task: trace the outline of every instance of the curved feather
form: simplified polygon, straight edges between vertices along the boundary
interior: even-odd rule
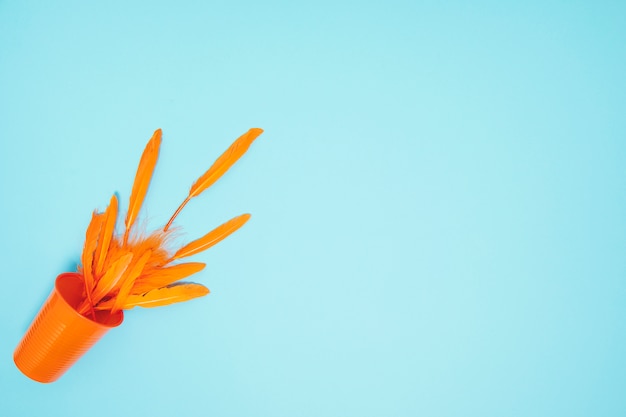
[[[237,230],[247,222],[251,216],[250,214],[244,214],[234,218],[219,226],[202,237],[196,240],[191,242],[180,249],[175,253],[172,259],[173,260],[194,255],[207,249],[224,239]]]
[[[122,283],[113,305],[111,312],[112,315],[123,306],[136,280],[141,274],[152,253],[150,250],[146,251],[128,271],[120,281]]]
[[[111,198],[110,203],[104,214],[102,230],[101,230],[96,250],[96,255],[94,260],[95,266],[93,273],[100,278],[104,272],[104,265],[114,231],[115,227],[118,210],[118,201],[115,193]]]
[[[204,269],[206,264],[202,263],[191,262],[176,265],[169,267],[157,269],[148,275],[139,277],[136,281],[131,291],[131,294],[139,295],[154,289],[160,288],[171,284],[194,274]]]
[[[137,217],[148,189],[158,158],[161,141],[162,133],[161,129],[157,129],[146,146],[142,155],[136,174],[129,201],[129,207],[125,221],[126,228],[124,236],[124,243],[127,243],[129,232]]]
[[[180,283],[150,291],[142,295],[131,295],[127,298],[123,308],[128,309],[136,307],[152,308],[190,300],[191,299],[207,295],[211,291],[203,285],[195,283]]]
[[[196,182],[192,186],[188,196],[181,204],[163,229],[167,231],[170,226],[176,217],[191,198],[196,197],[213,184],[247,151],[252,143],[259,135],[263,133],[263,129],[257,128],[251,128],[234,142],[230,146]]]

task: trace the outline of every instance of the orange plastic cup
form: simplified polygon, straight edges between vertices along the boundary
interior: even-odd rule
[[[14,352],[14,362],[23,374],[36,381],[44,383],[53,382],[61,376],[110,329],[119,326],[123,320],[123,312],[119,311],[111,315],[109,311],[98,311],[94,320],[85,317],[78,313],[76,309],[81,300],[84,288],[81,275],[77,273],[65,273],[58,276],[55,283],[55,287],[35,318]]]

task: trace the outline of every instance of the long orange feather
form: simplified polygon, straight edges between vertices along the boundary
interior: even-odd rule
[[[92,303],[91,294],[96,284],[93,268],[94,252],[95,254],[99,234],[102,226],[103,215],[93,211],[92,218],[86,230],[85,241],[82,256],[82,270],[85,287],[86,296],[87,296],[88,307],[91,308],[93,304]]]
[[[196,197],[213,184],[246,152],[252,143],[259,135],[263,133],[263,130],[259,128],[253,128],[238,138],[213,164],[192,186],[188,196],[181,204],[165,226],[163,231],[167,231],[176,217],[187,203],[194,197]]]
[[[139,163],[129,201],[129,207],[125,221],[126,229],[124,235],[124,243],[128,242],[128,237],[131,229],[137,217],[148,189],[158,157],[162,134],[161,129],[157,129],[148,143],[145,148]]]
[[[191,262],[176,265],[169,267],[157,269],[145,276],[142,276],[137,279],[131,291],[131,294],[139,295],[154,289],[160,288],[171,284],[194,274],[204,269],[205,265],[204,263]]]
[[[202,237],[186,245],[177,251],[172,258],[173,260],[194,255],[207,249],[224,239],[237,230],[247,222],[251,216],[250,214],[244,214],[234,218],[219,226]]]
[[[120,281],[122,283],[114,302],[111,312],[112,315],[123,306],[136,280],[141,274],[152,253],[150,250],[146,251],[128,271]]]
[[[147,308],[157,307],[185,301],[206,295],[210,292],[208,288],[200,284],[192,283],[180,283],[150,291],[142,295],[132,295],[128,297],[123,307],[125,309],[129,309],[137,306]]]
[[[102,230],[101,230],[96,250],[96,255],[94,261],[95,265],[93,273],[98,277],[102,276],[105,262],[111,240],[113,237],[118,211],[118,201],[115,193],[111,198],[110,203],[104,214]]]

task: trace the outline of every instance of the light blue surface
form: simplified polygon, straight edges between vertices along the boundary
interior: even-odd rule
[[[8,416],[569,416],[626,416],[626,5],[621,1],[447,2],[144,2],[16,1],[0,0],[0,233],[3,288],[0,297],[0,416]],[[160,309],[129,311],[121,328],[112,331],[59,381],[47,386],[30,381],[15,368],[11,353],[51,288],[56,275],[76,266],[92,209],[103,208],[117,191],[125,208],[141,151],[155,128],[164,128],[163,150],[142,216],[153,229],[163,224],[185,195],[190,185],[236,137],[254,125],[267,130],[247,154],[213,189],[190,203],[177,224],[185,229],[182,242],[197,237],[234,215],[251,211],[253,218],[241,231],[196,259],[209,267],[194,278],[213,290],[207,298]]]

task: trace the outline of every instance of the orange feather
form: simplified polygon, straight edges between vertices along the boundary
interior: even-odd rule
[[[115,299],[111,312],[112,314],[119,310],[124,304],[136,280],[141,274],[147,262],[151,255],[151,251],[147,250],[136,262],[119,282],[122,283]]]
[[[147,308],[157,307],[186,301],[209,294],[210,290],[201,284],[193,283],[180,283],[150,291],[140,296],[130,296],[125,305],[126,309],[137,306]]]
[[[259,135],[263,133],[263,130],[259,128],[253,128],[238,138],[214,163],[205,174],[200,177],[192,186],[189,194],[190,198],[197,196],[214,183],[246,152],[251,144]]]
[[[137,279],[131,291],[131,294],[139,295],[154,289],[160,288],[166,286],[183,279],[200,271],[205,267],[205,263],[198,263],[193,262],[175,265],[170,267],[157,269],[152,272]]]
[[[140,210],[151,180],[158,158],[161,141],[162,133],[161,129],[157,129],[148,143],[145,148],[139,163],[129,201],[129,207],[125,221],[126,228],[124,236],[124,243],[127,242],[130,230],[134,223]]]
[[[244,214],[230,220],[211,231],[204,236],[186,245],[177,251],[173,257],[172,260],[178,259],[196,254],[205,250],[218,243],[237,230],[246,223],[251,216],[250,214]]]
[[[213,164],[191,187],[189,194],[170,219],[164,228],[166,232],[176,217],[191,198],[196,197],[213,184],[247,151],[252,143],[259,135],[263,133],[263,130],[259,128],[253,128],[238,138]]]
[[[98,277],[102,276],[105,262],[111,240],[113,237],[118,211],[118,201],[115,193],[111,198],[110,203],[104,214],[103,224],[96,250],[96,255],[94,260],[95,266],[93,273]]]
[[[115,289],[120,279],[124,276],[125,272],[133,258],[133,253],[126,253],[116,260],[99,281],[94,290],[92,296],[92,301],[94,305],[98,304],[104,297]]]
[[[208,288],[200,284],[192,283],[180,283],[169,286],[152,290],[142,295],[129,295],[122,307],[124,309],[130,309],[136,307],[150,308],[163,306],[175,303],[182,302],[206,295],[210,292]],[[111,301],[106,301],[108,302],[97,307],[99,309],[105,308]]]
[[[91,294],[96,284],[93,268],[94,252],[95,254],[98,239],[98,235],[102,226],[103,216],[95,211],[92,214],[92,218],[86,230],[85,241],[82,256],[82,270],[88,304],[85,306],[91,308],[92,305]]]
[[[94,211],[90,222],[87,228],[85,236],[85,241],[82,256],[82,263],[83,275],[85,282],[86,291],[89,293],[93,288],[94,283],[93,268],[93,260],[98,238],[102,223],[102,215]]]

